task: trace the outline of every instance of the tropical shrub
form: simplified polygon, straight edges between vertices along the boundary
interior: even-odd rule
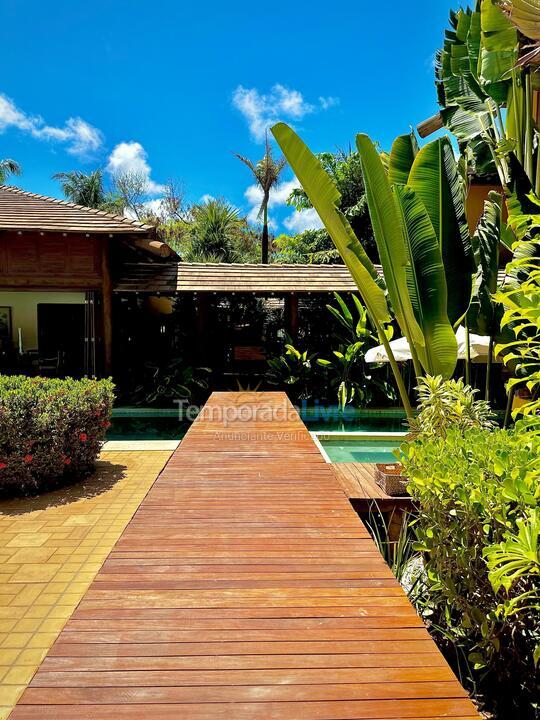
[[[293,346],[291,337],[286,335],[282,354],[267,360],[268,368],[267,379],[270,384],[281,387],[285,386],[290,397],[294,400],[305,400],[311,398],[316,384],[312,381],[317,373],[316,354],[310,353],[306,350],[302,351]]]
[[[424,612],[443,647],[447,646],[449,658],[460,648],[470,666],[470,682],[498,717],[535,718],[535,698],[538,688],[537,664],[540,657],[540,552],[539,544],[540,476],[540,435],[521,422],[512,430],[448,427],[444,434],[421,435],[401,447],[400,458],[409,481],[408,489],[418,505],[418,517],[414,526],[417,538],[416,550],[423,553],[425,568]]]
[[[493,414],[487,401],[475,399],[475,395],[480,391],[465,384],[461,378],[456,380],[445,380],[440,376],[427,376],[421,379],[416,389],[418,400],[418,415],[409,423],[412,432],[428,436],[445,437],[450,428],[460,432],[473,428],[492,429],[496,427]]]
[[[113,401],[113,385],[110,380],[29,378],[21,376],[2,376],[0,380],[0,494],[9,495],[30,494],[75,480],[92,470],[109,425]]]
[[[515,235],[516,239],[512,246],[513,258],[506,268],[507,281],[493,297],[503,305],[505,311],[500,325],[508,331],[508,342],[500,342],[495,348],[495,352],[501,355],[503,360],[513,371],[514,376],[508,384],[511,395],[517,387],[525,386],[531,395],[531,402],[518,409],[517,413],[533,416],[540,414],[540,246],[538,241],[540,236],[540,197],[533,192],[532,186],[519,167],[515,166],[514,171],[515,177],[510,189],[511,193],[507,202],[509,214],[508,223]]]
[[[352,308],[350,309],[345,301],[338,293],[333,293],[338,307],[328,304],[326,307],[336,321],[339,329],[332,337],[337,341],[337,348],[333,349],[330,359],[318,358],[317,363],[328,373],[331,388],[336,392],[339,407],[342,411],[348,403],[363,406],[369,404],[376,389],[393,398],[391,386],[373,373],[373,368],[368,370],[364,358],[366,350],[377,341],[369,326],[367,312],[356,295],[352,295]],[[390,325],[384,328],[389,340],[392,336],[393,327]]]
[[[176,400],[184,399],[191,400],[197,400],[202,396],[205,400],[209,386],[208,378],[212,369],[205,367],[191,367],[181,356],[173,359],[151,361],[144,364],[141,384],[135,388],[132,398],[136,405],[148,405],[159,406],[170,405]]]

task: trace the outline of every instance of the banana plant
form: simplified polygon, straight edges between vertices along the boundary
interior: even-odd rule
[[[367,200],[388,294],[397,322],[408,341],[417,376],[427,373],[451,376],[457,360],[457,342],[447,314],[447,289],[439,236],[436,232],[428,211],[412,188],[396,185],[393,190],[382,160],[374,145],[366,135],[358,135],[357,145],[363,169]],[[328,204],[329,190],[319,177],[319,169],[307,161],[309,150],[289,127],[281,123],[271,130],[323,222],[328,223]],[[388,162],[392,169],[392,177],[403,179],[412,160],[411,174],[417,160],[412,144],[400,139]],[[453,202],[452,188],[445,177],[439,176],[430,199],[432,203]],[[350,259],[350,240],[348,235],[340,237],[327,226],[328,230],[348,266]],[[444,205],[445,212],[436,216],[438,227],[456,217],[455,206],[451,209]],[[388,352],[389,343],[382,330],[388,313],[383,317],[375,317],[378,335]],[[362,287],[358,284],[359,289],[371,318],[373,313]],[[446,231],[440,230],[440,235],[446,240]],[[354,237],[354,247],[361,244]],[[393,355],[388,354],[392,363]]]
[[[517,31],[503,11],[498,0],[477,0],[474,9],[461,9],[450,14],[451,29],[446,32],[443,48],[438,52],[436,66],[436,82],[443,123],[458,139],[462,153],[477,175],[489,175],[496,169],[503,185],[509,181],[507,154],[516,144],[522,146],[521,125],[519,139],[515,133],[509,133],[508,119],[505,125],[501,107],[510,105],[513,91],[518,103],[523,100],[525,88],[523,71],[516,67],[519,47]]]
[[[340,194],[332,180],[316,157],[290,127],[283,123],[279,123],[270,129],[275,138],[339,252],[357,286],[380,341],[385,347],[407,417],[413,418],[412,408],[403,379],[384,330],[384,325],[391,320],[384,287],[374,267],[343,213],[339,209]]]
[[[470,302],[472,286],[472,276],[476,269],[474,254],[470,238],[465,209],[465,195],[450,140],[445,137],[429,143],[422,148],[414,160],[408,179],[408,184],[423,203],[431,220],[441,251],[448,292],[448,318],[453,326],[457,327],[467,311]]]
[[[452,325],[456,324],[466,311],[470,299],[472,271],[474,264],[455,161],[447,140],[436,140],[418,151],[415,139],[410,136],[400,136],[394,141],[389,161],[389,176],[408,183],[393,185],[393,196],[400,217],[407,257],[406,274],[408,292],[415,316],[422,329],[424,343],[416,345],[415,351],[425,372],[450,377],[455,367],[457,356],[457,345]],[[377,161],[372,150],[365,158],[363,167],[366,178],[371,176],[371,165]],[[367,146],[363,136],[359,136],[359,145]],[[386,273],[385,258],[381,255],[385,277]],[[407,331],[400,322],[403,331],[411,344]],[[379,197],[383,190],[378,188]]]
[[[499,332],[502,315],[502,306],[493,297],[497,289],[497,284],[499,257],[499,249],[501,244],[507,245],[509,232],[502,219],[502,196],[496,192],[490,192],[484,206],[484,211],[473,237],[473,243],[478,269],[475,277],[471,304],[467,316],[466,324],[468,344],[468,334],[471,329],[478,334],[489,336],[489,348],[486,369],[486,382],[485,399],[489,401],[491,371],[495,338]]]
[[[502,9],[508,13],[511,20],[525,37],[534,40],[540,40],[540,0],[504,0],[501,4]]]

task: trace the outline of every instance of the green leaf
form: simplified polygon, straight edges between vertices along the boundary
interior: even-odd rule
[[[353,318],[352,320],[352,315],[347,305],[338,293],[334,291],[334,296],[340,307],[344,318],[348,321],[349,325],[352,326]]]
[[[515,24],[525,37],[535,40],[540,40],[540,0],[512,0],[511,6],[510,17],[511,21]]]
[[[507,80],[516,64],[518,56],[518,41],[516,28],[499,7],[497,0],[482,0],[481,7],[481,44],[478,68],[480,80],[491,97],[500,103],[505,102],[507,98],[509,84]]]
[[[391,184],[407,184],[409,174],[416,156],[419,150],[416,138],[412,132],[410,134],[398,136],[394,141],[392,147],[389,160],[388,179]]]
[[[394,192],[401,214],[410,261],[407,270],[407,279],[410,297],[415,315],[425,337],[425,346],[417,349],[420,361],[426,373],[434,376],[441,375],[445,378],[450,378],[454,371],[457,361],[457,341],[447,314],[447,286],[440,248],[434,229],[425,207],[412,189],[406,186],[394,186]]]
[[[397,321],[411,348],[424,345],[424,337],[416,319],[408,292],[406,270],[408,259],[403,233],[397,208],[387,175],[375,146],[367,135],[359,134],[357,138],[357,147],[361,159],[367,200],[374,234],[390,299]]]
[[[448,317],[454,327],[462,319],[470,304],[472,285],[472,275],[475,270],[474,256],[465,213],[464,195],[452,147],[448,138],[441,138],[425,145],[418,154],[413,164],[409,178],[409,184],[423,203],[431,220],[441,249],[448,291]]]
[[[380,285],[378,273],[342,212],[338,210],[340,195],[336,187],[320,162],[290,127],[283,123],[278,123],[270,129],[280,147],[346,264],[356,284],[370,314],[374,321],[380,324],[387,322],[390,316],[384,291]]]
[[[484,211],[473,237],[473,242],[478,270],[475,282],[472,302],[468,315],[469,326],[476,332],[482,335],[493,335],[499,330],[500,318],[496,313],[496,304],[492,297],[497,289],[497,282],[499,258],[499,250],[502,228],[502,196],[495,192],[490,192],[488,199],[484,204]]]

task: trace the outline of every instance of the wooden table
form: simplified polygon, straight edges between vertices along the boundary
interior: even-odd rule
[[[453,718],[463,720],[479,717],[372,541],[302,423],[282,393],[215,393],[142,503],[13,712],[10,720],[316,720],[406,718]],[[288,410],[288,418],[267,416],[281,406]]]

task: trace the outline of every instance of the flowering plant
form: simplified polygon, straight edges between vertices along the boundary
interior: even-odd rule
[[[61,484],[76,480],[92,470],[104,439],[113,404],[113,385],[111,380],[29,378],[21,376],[0,377],[0,495],[27,494],[49,489]]]

